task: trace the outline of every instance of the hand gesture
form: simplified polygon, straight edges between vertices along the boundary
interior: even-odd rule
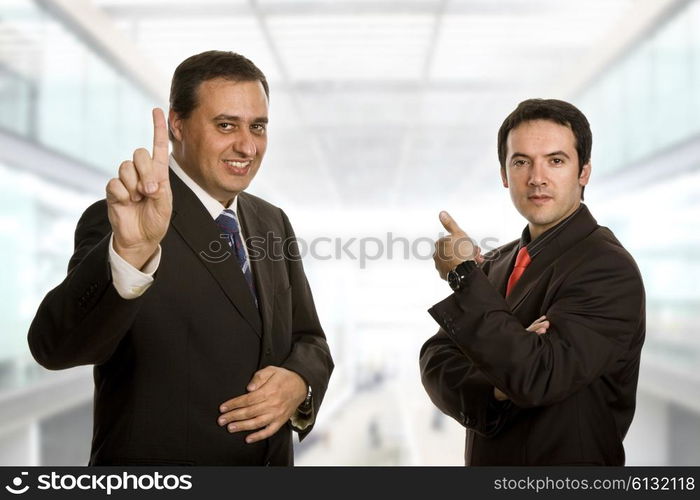
[[[108,215],[114,236],[113,245],[116,252],[137,269],[141,269],[157,249],[167,231],[172,211],[172,195],[169,182],[168,163],[168,136],[164,112],[159,108],[154,108],[153,113],[154,132],[152,156],[144,147],[134,151],[132,161],[123,161],[119,168],[119,177],[111,179],[106,187],[106,196],[108,208]]]
[[[446,279],[448,273],[458,265],[467,260],[476,260],[477,263],[481,263],[483,259],[480,254],[480,250],[447,212],[443,211],[440,214],[440,220],[444,228],[448,231],[448,235],[437,240],[433,257],[435,264],[441,278]]]

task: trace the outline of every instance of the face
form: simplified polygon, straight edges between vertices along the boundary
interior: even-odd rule
[[[260,167],[267,144],[268,101],[260,81],[232,81],[221,78],[203,81],[198,88],[198,104],[187,119],[182,119],[171,110],[169,118],[173,137],[173,155],[180,166],[201,187],[225,206],[239,193],[247,188]]]
[[[522,123],[510,131],[507,140],[507,152],[505,169],[501,169],[503,185],[509,189],[512,200],[517,210],[528,220],[531,237],[535,238],[574,212],[580,206],[581,188],[588,183],[591,169],[590,162],[584,166],[579,176],[579,164],[575,136],[570,128],[548,120],[535,120]]]

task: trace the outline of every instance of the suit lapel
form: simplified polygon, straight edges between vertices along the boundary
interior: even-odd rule
[[[275,276],[272,257],[264,253],[272,250],[273,248],[268,240],[269,234],[269,228],[260,217],[255,209],[252,200],[244,193],[240,193],[238,200],[238,213],[246,240],[256,287],[264,334],[269,335],[272,329],[275,283]]]
[[[585,238],[598,227],[596,221],[584,205],[570,222],[568,227],[562,229],[536,256],[525,270],[520,279],[513,288],[506,300],[513,311],[523,301],[552,264],[571,247]],[[509,266],[505,282],[508,280],[514,260],[514,256],[518,249],[516,245],[512,260],[508,260]]]
[[[518,249],[518,245],[516,241],[514,245],[510,250],[506,249],[500,257],[492,262],[488,274],[488,278],[492,285],[497,288],[501,295],[505,296],[506,290],[506,286]]]
[[[260,316],[251,296],[249,289],[234,253],[229,251],[225,241],[220,236],[220,232],[214,221],[196,196],[177,176],[174,172],[170,171],[171,188],[173,193],[173,213],[171,224],[217,282],[232,304],[251,326],[257,335],[261,337],[261,321]]]

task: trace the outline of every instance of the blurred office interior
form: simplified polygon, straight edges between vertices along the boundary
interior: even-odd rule
[[[451,292],[432,267],[430,242],[442,230],[436,214],[446,208],[473,237],[491,247],[518,238],[524,224],[499,181],[495,134],[503,118],[525,97],[554,97],[573,101],[589,118],[594,134],[592,179],[585,200],[599,223],[611,227],[640,265],[647,292],[647,337],[640,374],[637,414],[625,441],[628,465],[700,464],[700,289],[700,235],[696,225],[700,211],[700,0],[201,0],[1,0],[0,13],[0,464],[35,465],[86,464],[91,441],[92,367],[53,372],[40,368],[30,356],[25,335],[42,296],[64,279],[78,217],[89,204],[103,196],[105,184],[135,148],[152,144],[151,107],[166,107],[170,78],[176,65],[187,56],[208,49],[236,50],[252,59],[267,74],[271,88],[269,149],[262,168],[249,191],[284,208],[308,249],[304,263],[337,366],[315,431],[295,449],[299,465],[462,465],[464,429],[432,406],[419,382],[418,355],[421,344],[438,329],[425,310]],[[353,239],[345,253],[335,251]]]

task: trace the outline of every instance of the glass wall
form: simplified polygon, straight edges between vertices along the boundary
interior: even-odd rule
[[[31,381],[35,376],[43,371],[32,360],[28,350],[26,335],[31,321],[41,300],[49,288],[61,282],[65,276],[67,263],[72,253],[75,224],[83,209],[95,199],[94,195],[81,194],[44,181],[32,174],[14,169],[0,163],[0,260],[3,264],[0,292],[0,315],[3,333],[0,337],[0,386],[4,389],[19,387]]]
[[[104,174],[105,183],[114,175],[124,153],[151,142],[150,109],[157,104],[155,99],[137,86],[66,25],[36,3],[28,0],[4,0],[0,5],[0,136],[26,144],[25,152],[37,151],[43,160],[55,156],[92,176]],[[5,155],[0,155],[0,260],[2,264],[0,295],[0,391],[21,391],[50,376],[31,359],[26,340],[28,328],[40,301],[48,291],[64,279],[68,261],[73,250],[73,235],[78,218],[86,207],[104,194],[100,192],[82,192],[61,183],[48,182],[38,174],[4,160]],[[4,421],[0,427],[0,442],[2,435]]]
[[[700,134],[700,2],[690,2],[685,8],[650,36],[639,41],[633,48],[579,95],[576,100],[591,122],[594,134],[594,155],[596,176],[628,168],[654,154]]]
[[[24,0],[8,0],[0,6],[0,129],[21,136],[41,146],[61,153],[89,166],[111,174],[123,159],[124,151],[131,151],[140,145],[150,145],[150,108],[158,104],[153,96],[147,94],[62,23],[34,3]]]

